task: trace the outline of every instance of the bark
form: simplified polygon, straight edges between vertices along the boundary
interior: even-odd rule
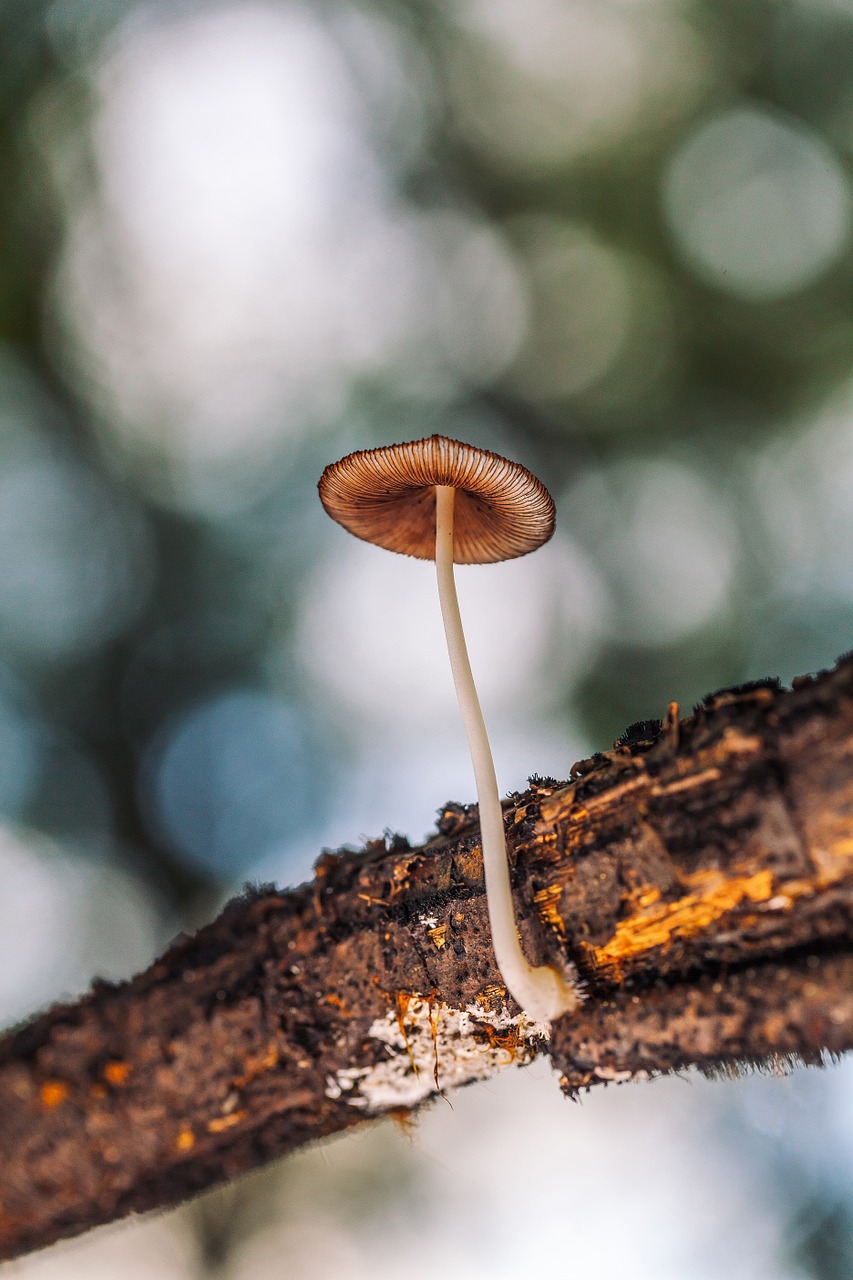
[[[821,1059],[853,1045],[853,661],[845,658],[834,671],[802,679],[786,692],[773,682],[714,695],[681,722],[673,704],[663,724],[635,725],[613,750],[576,765],[568,782],[538,779],[504,806],[522,943],[531,960],[577,967],[586,993],[579,1011],[547,1029],[529,1024],[501,987],[489,942],[475,811],[450,804],[442,811],[436,836],[420,849],[396,839],[321,857],[314,882],[297,890],[252,889],[192,938],[179,939],[150,969],[125,985],[96,984],[79,1003],[53,1009],[0,1041],[0,1257],[8,1258],[134,1211],[169,1205],[303,1144],[539,1054],[549,1053],[566,1091],[693,1066],[726,1071],[745,1063]]]

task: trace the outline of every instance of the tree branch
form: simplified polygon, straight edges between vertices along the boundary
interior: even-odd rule
[[[774,682],[714,696],[680,723],[673,705],[663,726],[637,726],[614,750],[575,766],[568,784],[536,779],[504,807],[523,944],[531,961],[578,966],[587,992],[581,1011],[556,1023],[550,1041],[505,996],[490,948],[475,814],[452,804],[442,813],[437,836],[420,849],[398,839],[321,857],[314,882],[295,891],[251,890],[194,937],[180,940],[147,971],[125,985],[98,984],[78,1003],[54,1009],[0,1040],[0,1258],[8,1258],[134,1211],[169,1205],[313,1140],[542,1053],[549,1053],[567,1091],[696,1065],[707,1071],[786,1057],[815,1061],[853,1046],[853,660],[782,692]]]

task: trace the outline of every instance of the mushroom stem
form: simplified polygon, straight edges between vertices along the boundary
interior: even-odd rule
[[[516,928],[501,807],[492,754],[473,677],[463,631],[454,577],[454,487],[436,485],[436,564],[439,598],[455,688],[466,734],[475,777],[490,927],[497,965],[511,995],[533,1020],[546,1023],[578,1006],[577,990],[551,967],[531,967],[523,953]]]

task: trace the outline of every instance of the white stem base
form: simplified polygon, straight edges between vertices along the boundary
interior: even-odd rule
[[[487,899],[492,940],[498,967],[511,995],[531,1018],[538,1022],[548,1022],[578,1007],[578,990],[551,967],[531,967],[523,954],[516,929],[502,814],[493,759],[473,678],[461,621],[453,569],[453,526],[455,489],[436,485],[436,565],[439,597],[455,687],[471,756],[478,800]]]

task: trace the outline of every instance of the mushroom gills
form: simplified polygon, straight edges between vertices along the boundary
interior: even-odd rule
[[[436,484],[436,533],[435,556],[439,599],[456,693],[472,761],[478,802],[489,921],[497,965],[510,994],[533,1020],[548,1023],[578,1006],[578,988],[551,966],[531,967],[523,953],[516,928],[501,807],[493,759],[465,641],[454,577],[454,506],[456,489]]]

